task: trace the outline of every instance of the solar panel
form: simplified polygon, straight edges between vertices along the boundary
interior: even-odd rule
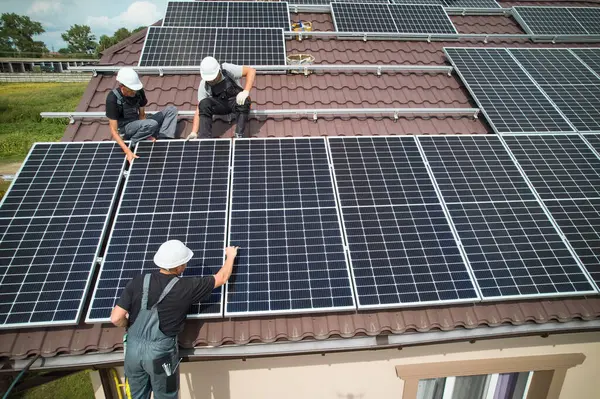
[[[446,54],[482,110],[494,130],[498,133],[551,132],[572,132],[573,130],[569,124],[544,94],[527,75],[505,49],[481,48],[444,48]]]
[[[225,28],[219,29],[216,41],[215,56],[220,62],[228,62],[240,65],[286,65],[286,53],[285,42],[282,29],[274,29],[270,28],[260,29],[258,28],[250,30],[241,28]]]
[[[596,8],[586,7],[570,7],[569,10],[571,13],[584,28],[588,34],[593,35],[600,34],[600,9]]]
[[[490,8],[488,9],[495,8],[502,8],[499,3],[494,0],[444,0],[446,7],[451,8]]]
[[[229,244],[240,246],[237,264],[227,286],[225,316],[233,316],[351,310],[355,309],[353,294],[325,142],[322,138],[294,139],[236,140],[234,146],[233,177],[230,221]]]
[[[515,6],[513,9],[513,15],[528,34],[549,34],[572,35],[584,35],[588,34],[587,30],[579,23],[577,18],[570,12],[570,8],[564,7],[548,7],[526,6]]]
[[[600,135],[594,134],[585,134],[583,136],[598,153],[600,153]]]
[[[228,14],[229,2],[183,1],[169,1],[163,21],[162,26],[197,27],[226,27],[228,21],[227,16]]]
[[[0,209],[0,315],[0,328],[9,328],[77,324],[103,238],[108,217],[112,208],[125,163],[122,151],[116,143],[38,143],[33,146],[12,186],[5,196]]]
[[[600,131],[600,84],[595,85],[579,86],[562,86],[542,85],[541,87],[578,131],[585,132]]]
[[[470,276],[413,137],[353,137],[349,138],[328,138],[329,142],[349,249],[354,281],[360,308],[380,308],[453,302],[474,301],[479,299]]]
[[[537,201],[512,201],[510,202],[476,203],[453,203],[447,204],[452,220],[457,231],[483,297],[487,300],[547,296],[580,295],[594,292],[594,289]]]
[[[285,50],[285,43],[282,29],[270,28],[255,28],[251,30],[240,28],[217,28],[161,27],[151,26],[149,28],[139,64],[141,66],[190,66],[199,65],[205,56],[214,56],[221,62],[226,62],[243,65],[285,65],[286,61]]]
[[[398,32],[397,27],[392,18],[387,4],[355,4],[333,3],[331,4],[334,23],[336,27],[336,31],[343,32]]]
[[[376,4],[380,3],[383,4],[387,4],[389,0],[290,0],[286,1],[290,4],[299,5],[329,5],[334,2],[339,3],[363,3]]]
[[[600,160],[579,135],[520,135],[518,136],[503,136],[506,142],[527,176],[543,200],[554,199],[600,198]]]
[[[419,141],[422,146],[439,188],[446,202],[476,202],[525,200],[535,200],[535,197],[515,164],[497,136],[420,136]]]
[[[600,287],[600,199],[594,199],[545,201],[545,203],[555,221],[561,229],[566,238],[575,251],[579,258],[598,287]]]
[[[570,49],[570,51],[580,58],[583,62],[597,74],[600,75],[600,48],[598,49]]]
[[[177,239],[183,242],[195,253],[184,272],[184,276],[205,276],[215,274],[223,264],[227,216],[230,152],[230,140],[218,139],[214,140],[139,142],[136,152],[140,157],[133,162],[122,195],[122,199],[103,260],[86,321],[91,322],[107,321],[114,306],[126,284],[134,277],[140,274],[159,271],[153,261],[153,257],[161,244],[170,239]],[[214,291],[208,300],[191,308],[188,317],[203,318],[222,316],[222,289]]]
[[[403,33],[425,33],[448,34],[458,33],[443,7],[435,5],[410,5],[390,4],[389,7],[392,17],[396,25],[398,32]]]
[[[290,16],[287,2],[229,2],[229,10],[227,23],[227,27],[234,28],[255,28],[259,27],[268,28],[281,28],[285,30],[290,30]]]
[[[439,5],[445,7],[446,5],[446,1],[444,0],[391,0],[390,3],[395,4],[420,4],[435,5]]]
[[[433,5],[379,4],[359,4],[337,3],[331,3],[334,22],[337,31],[342,32],[387,32],[410,33],[457,33],[447,14],[441,6]]]

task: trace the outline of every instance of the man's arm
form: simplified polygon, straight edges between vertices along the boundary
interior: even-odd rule
[[[145,120],[146,118],[145,107],[140,107],[139,110],[139,120]]]
[[[245,86],[244,87],[244,91],[250,92],[253,86],[255,79],[256,73],[256,69],[247,66],[243,66],[242,72],[242,76],[246,78]]]
[[[113,138],[119,145],[126,155],[127,159],[130,164],[134,158],[139,158],[139,156],[135,155],[131,150],[125,143],[121,137],[118,132],[118,124],[117,120],[109,119],[109,123],[111,134]]]
[[[128,312],[124,309],[117,305],[113,308],[113,309],[111,313],[110,319],[113,324],[118,327],[127,327],[128,323]]]
[[[188,139],[196,139],[199,128],[199,106],[197,106],[195,112],[193,119],[192,131],[188,137]]]
[[[226,259],[224,264],[218,272],[214,275],[215,283],[215,289],[223,285],[227,282],[231,275],[234,262],[239,247],[226,247]]]

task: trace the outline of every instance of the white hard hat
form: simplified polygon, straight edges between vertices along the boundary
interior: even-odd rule
[[[201,77],[206,81],[211,81],[217,78],[220,71],[220,66],[218,62],[214,57],[208,56],[203,59],[200,66]]]
[[[126,67],[119,69],[116,79],[118,82],[130,89],[135,91],[140,90],[144,87],[143,86],[137,74],[133,68]]]
[[[188,248],[179,240],[169,240],[160,246],[153,259],[155,264],[162,269],[171,269],[187,263],[194,255],[192,251]]]

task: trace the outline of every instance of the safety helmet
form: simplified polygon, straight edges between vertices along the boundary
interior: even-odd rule
[[[116,80],[123,85],[128,88],[135,91],[142,90],[143,86],[137,74],[134,69],[129,67],[119,69],[117,75]]]
[[[217,78],[220,71],[220,65],[214,57],[208,56],[203,59],[200,66],[200,70],[202,79],[209,82]]]
[[[160,268],[169,270],[185,264],[193,257],[194,253],[179,240],[169,240],[162,244],[154,256],[154,263]]]

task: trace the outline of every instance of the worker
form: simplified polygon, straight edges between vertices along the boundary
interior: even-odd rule
[[[214,57],[205,57],[200,64],[201,80],[198,90],[198,104],[196,108],[191,132],[187,139],[194,139],[198,137],[207,138],[212,137],[212,131],[213,115],[227,115],[234,113],[238,119],[235,132],[235,138],[245,137],[249,116],[251,101],[249,93],[253,86],[256,74],[256,70],[250,67],[224,63],[220,65]],[[241,77],[245,77],[245,85],[242,89]]]
[[[112,136],[125,153],[129,162],[139,157],[125,144],[124,140],[130,140],[132,148],[141,140],[150,139],[154,141],[158,139],[171,139],[175,137],[177,118],[177,109],[173,106],[168,106],[163,110],[146,118],[145,108],[148,102],[138,75],[133,68],[121,68],[117,74],[118,87],[109,92],[106,99],[106,115],[108,119]]]
[[[207,299],[213,290],[226,284],[231,274],[238,247],[226,247],[226,259],[224,264],[214,276],[179,278],[194,255],[180,240],[169,240],[161,245],[154,257],[154,263],[160,268],[159,272],[140,275],[134,278],[127,284],[111,314],[111,321],[114,325],[127,328],[127,333],[124,339],[125,352],[124,367],[130,390],[132,399],[148,399],[152,390],[155,399],[178,398],[179,382],[179,366],[177,336],[183,329],[186,316],[191,305]]]

